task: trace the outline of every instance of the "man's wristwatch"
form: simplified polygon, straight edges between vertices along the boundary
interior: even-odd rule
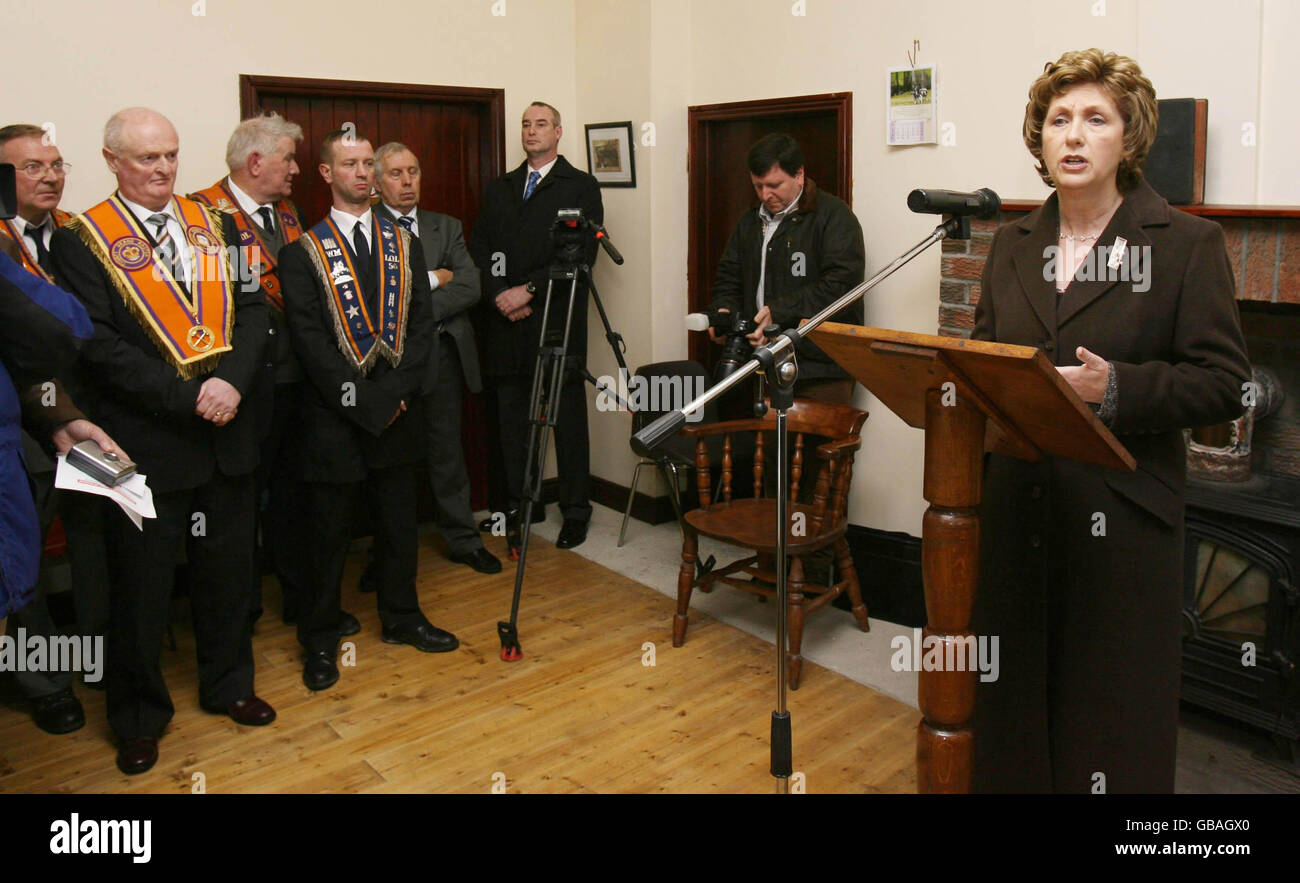
[[[526,291],[531,295],[536,295],[536,286],[534,282],[530,280],[525,287]]]

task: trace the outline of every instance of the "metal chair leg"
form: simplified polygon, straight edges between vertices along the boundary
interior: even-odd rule
[[[639,475],[641,470],[649,461],[643,460],[639,460],[634,470],[634,475],[628,499],[623,518],[618,541],[617,546],[621,547],[624,545],[626,532],[630,515],[634,500],[635,495],[639,480]]]

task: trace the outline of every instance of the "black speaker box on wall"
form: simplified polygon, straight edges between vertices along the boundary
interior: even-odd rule
[[[1208,99],[1158,99],[1159,124],[1156,138],[1143,169],[1145,178],[1158,193],[1173,205],[1196,205],[1204,202],[1204,188]]]

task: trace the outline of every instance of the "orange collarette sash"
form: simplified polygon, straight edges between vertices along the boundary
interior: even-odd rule
[[[11,220],[0,220],[0,235],[15,242],[18,247],[22,265],[25,269],[53,284],[53,278],[40,267],[26,242],[26,237],[20,234]],[[55,208],[50,213],[55,229],[63,226],[73,218],[72,214]]]
[[[173,211],[183,226],[193,254],[190,292],[174,279],[169,268],[157,259],[152,237],[116,194],[68,222],[106,271],[130,313],[143,325],[164,357],[187,380],[213,369],[221,353],[230,351],[234,315],[233,276],[218,213],[186,198],[173,196]]]
[[[247,264],[251,271],[258,274],[269,305],[281,313],[285,311],[277,269],[277,262],[263,235],[261,226],[244,211],[227,185],[228,177],[204,190],[191,194],[190,198],[208,205],[231,216],[236,223],[240,238],[240,245],[245,251]],[[275,203],[275,209],[283,234],[283,246],[298,240],[302,232],[296,208],[288,199]]]

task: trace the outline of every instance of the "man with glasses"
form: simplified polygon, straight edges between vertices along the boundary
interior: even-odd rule
[[[49,244],[53,229],[61,226],[73,216],[69,213],[58,209],[70,164],[64,162],[58,148],[43,128],[28,124],[16,124],[0,128],[0,162],[14,164],[16,171],[17,216],[9,220],[0,220],[0,235],[18,244],[22,264],[28,271],[53,282],[50,271]]]

